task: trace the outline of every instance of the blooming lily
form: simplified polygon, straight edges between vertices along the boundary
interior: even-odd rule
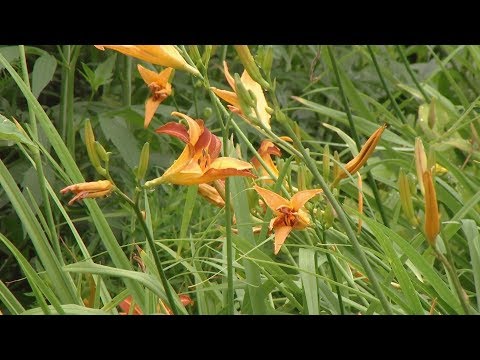
[[[271,116],[266,109],[268,107],[264,93],[261,86],[251,78],[247,71],[245,70],[240,79],[245,88],[252,91],[256,98],[256,110],[260,118],[258,120],[266,127],[270,129],[270,120]],[[229,103],[228,107],[231,111],[240,115],[247,121],[244,113],[241,108],[240,102],[236,88],[234,79],[230,73],[226,62],[224,62],[224,70],[227,81],[233,90],[233,91],[222,90],[211,86],[212,91],[222,99]]]
[[[80,183],[68,186],[60,191],[63,195],[64,194],[70,191],[76,194],[69,202],[68,205],[72,205],[76,201],[80,201],[85,198],[96,198],[106,196],[112,192],[113,188],[113,184],[108,180],[100,180],[100,181]]]
[[[195,75],[199,74],[198,70],[188,64],[173,45],[95,45],[95,47],[102,51],[106,48],[114,50],[126,55],[154,64],[178,69],[185,70]]]
[[[188,116],[177,112],[172,112],[172,115],[183,118],[188,124],[188,130],[184,125],[174,122],[167,123],[156,130],[157,133],[170,135],[176,137],[187,144],[182,153],[169,169],[160,177],[146,182],[144,187],[152,187],[164,183],[169,183],[181,185],[189,185],[207,183],[232,176],[242,176],[255,177],[250,171],[252,165],[244,161],[238,159],[227,157],[218,157],[221,149],[221,142],[219,138],[211,133],[204,125],[203,120],[194,120]]]
[[[310,217],[303,207],[305,203],[318,194],[322,193],[321,189],[304,190],[296,193],[290,200],[288,200],[277,194],[271,191],[254,185],[254,188],[257,192],[264,200],[267,205],[274,213],[277,216],[271,220],[269,228],[275,232],[274,251],[275,256],[279,252],[286,238],[293,229],[299,230],[304,229],[310,225]]]
[[[147,128],[153,117],[159,105],[171,94],[172,88],[169,79],[174,68],[169,67],[159,73],[149,70],[138,64],[138,70],[142,78],[149,87],[151,94],[145,104],[145,116],[144,127]]]

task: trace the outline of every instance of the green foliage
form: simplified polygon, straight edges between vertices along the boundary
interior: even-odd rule
[[[198,78],[177,68],[171,80],[173,92],[161,102],[149,127],[144,129],[145,102],[153,93],[137,72],[136,63],[157,72],[164,68],[108,50],[68,45],[27,47],[0,46],[0,312],[8,314],[115,314],[129,296],[144,314],[172,311],[182,314],[471,314],[480,312],[480,177],[480,114],[478,76],[480,65],[480,46],[251,46],[247,48],[228,46],[177,46],[184,59],[202,73]],[[283,152],[281,157],[272,156],[279,170],[273,183],[264,183],[258,168],[256,180],[232,176],[225,185],[225,207],[216,207],[201,195],[201,189],[164,183],[153,189],[142,188],[144,182],[161,176],[186,147],[177,138],[155,133],[156,128],[174,120],[172,110],[203,119],[207,128],[223,142],[223,155],[248,160],[255,158],[265,167],[259,148],[262,141],[269,139]],[[252,187],[255,183],[289,198],[300,188],[321,188],[325,181],[324,195],[315,197],[305,206],[312,222],[306,229],[292,231],[278,255],[273,254],[274,232],[267,231],[274,211],[266,211]],[[254,107],[243,105],[251,96],[237,75],[234,80],[240,93],[241,109],[253,110],[241,117],[209,89],[231,90],[223,72],[222,60],[226,60],[232,74],[242,74],[243,62],[263,85],[268,106],[272,109],[271,130],[255,122]],[[437,164],[434,180],[441,220],[436,250],[428,245],[424,235],[424,198],[418,187],[414,151],[415,137],[421,137],[431,164]],[[363,214],[358,213],[359,190],[355,173],[331,188],[335,167],[343,166],[354,157],[371,134],[384,123],[389,124],[372,156],[359,171],[363,179]],[[70,196],[59,191],[69,185],[110,179],[116,185],[108,196],[68,204]],[[408,180],[409,214],[405,214],[399,190],[399,170]],[[104,170],[98,173],[88,157],[86,143],[99,159]],[[96,141],[89,143],[83,130],[88,118]],[[189,295],[194,305],[183,306],[177,294]],[[294,140],[293,144],[278,137],[287,135]]]

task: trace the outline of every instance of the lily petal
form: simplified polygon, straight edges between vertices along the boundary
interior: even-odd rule
[[[225,202],[215,187],[212,186],[204,183],[200,184],[199,185],[198,190],[199,194],[209,201],[210,202],[218,207],[222,208],[225,206]]]
[[[280,226],[275,228],[275,237],[274,250],[274,254],[277,255],[286,239],[289,234],[292,230],[293,228],[289,226]]]
[[[268,106],[262,87],[255,81],[251,78],[247,71],[244,71],[242,75],[241,80],[243,84],[247,90],[251,90],[254,94],[256,98],[257,102],[257,106],[256,106],[260,119],[258,119],[263,125],[270,129],[270,121],[271,115],[265,110]]]
[[[126,55],[131,56],[150,63],[185,70],[190,72],[193,74],[198,75],[198,71],[187,63],[173,45],[96,45],[97,49],[103,50],[107,48],[117,51]]]
[[[232,168],[238,170],[244,170],[251,169],[252,165],[249,163],[242,160],[237,159],[229,157],[221,157],[216,159],[212,162],[210,166],[212,169],[216,169],[220,170],[224,169],[228,169]]]
[[[255,184],[254,189],[264,200],[267,205],[268,206],[276,213],[278,213],[278,209],[281,207],[288,207],[290,206],[290,202],[286,199],[272,191],[263,188],[256,185]]]
[[[223,62],[224,69],[224,73],[227,80],[227,81],[233,90],[236,91],[234,78],[231,75],[229,71],[228,65],[226,61]]]
[[[151,97],[146,100],[145,105],[145,111],[144,128],[147,128],[152,120],[155,113],[161,103],[163,99],[161,100],[154,100]]]
[[[238,109],[240,108],[240,105],[238,97],[236,93],[231,91],[224,90],[213,87],[211,87],[211,90],[219,97],[233,106]]]
[[[318,194],[322,193],[324,191],[321,189],[309,189],[311,190],[306,190],[300,191],[294,194],[291,199],[290,201],[290,205],[293,210],[296,211],[300,210],[304,205],[305,203]]]
[[[161,134],[165,134],[173,136],[179,139],[185,143],[189,143],[189,134],[185,126],[182,124],[175,122],[170,122],[161,126],[155,130],[156,133]]]
[[[187,144],[179,158],[175,160],[173,164],[169,167],[161,177],[162,180],[165,181],[179,172],[188,165],[192,157],[193,153],[193,146],[189,144]]]
[[[210,169],[201,175],[196,174],[192,172],[186,172],[182,171],[179,173],[175,173],[168,177],[168,182],[179,185],[193,185],[197,184],[208,183],[217,180],[221,180],[231,176],[237,176],[256,177],[248,170],[239,170],[231,168],[227,169]]]
[[[173,70],[173,68],[167,68],[159,73],[156,72],[148,69],[139,64],[138,63],[137,68],[142,78],[147,85],[149,85],[152,83],[156,83],[160,85],[166,86],[167,83]]]
[[[194,120],[190,117],[182,113],[176,112],[172,112],[171,115],[174,116],[180,117],[187,121],[189,127],[188,131],[189,135],[189,140],[190,144],[195,145],[203,131],[203,121],[201,126]]]

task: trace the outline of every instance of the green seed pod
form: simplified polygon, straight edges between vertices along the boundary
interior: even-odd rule
[[[238,54],[243,65],[250,76],[254,80],[258,83],[263,87],[269,89],[269,85],[263,78],[258,67],[257,66],[253,57],[250,52],[247,45],[235,45],[234,47]]]
[[[139,181],[144,178],[148,168],[149,158],[149,144],[150,143],[146,142],[143,147],[140,155],[138,167],[136,173],[136,177],[138,181]]]

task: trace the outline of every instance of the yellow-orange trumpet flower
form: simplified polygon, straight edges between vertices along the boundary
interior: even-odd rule
[[[168,82],[174,68],[167,68],[159,73],[149,70],[138,64],[138,70],[142,78],[150,89],[151,94],[145,104],[145,114],[144,127],[147,128],[151,121],[159,105],[171,94],[172,90],[171,84]]]
[[[111,49],[121,53],[150,63],[187,71],[195,75],[199,74],[198,70],[188,64],[185,60],[175,48],[173,45],[96,45],[94,46],[100,50]]]
[[[96,198],[106,196],[112,192],[113,188],[113,184],[108,180],[99,180],[101,181],[79,183],[72,185],[66,187],[60,191],[63,194],[70,192],[70,191],[76,194],[69,202],[68,205],[72,205],[76,201],[80,201],[85,198]]]
[[[297,192],[290,200],[288,200],[270,190],[265,189],[255,185],[254,188],[263,199],[267,205],[274,213],[277,216],[270,221],[270,230],[274,230],[275,234],[274,249],[274,254],[277,255],[290,232],[294,229],[299,230],[304,229],[310,225],[310,217],[303,207],[305,203],[318,194],[322,193],[322,189],[314,189]]]
[[[268,106],[266,100],[262,87],[257,82],[252,79],[245,69],[240,79],[246,90],[250,90],[255,95],[256,101],[256,110],[260,118],[257,120],[260,122],[266,127],[270,129],[270,120],[271,116],[266,110]],[[224,70],[227,81],[233,90],[233,91],[222,90],[214,87],[211,88],[214,93],[222,99],[230,104],[228,106],[231,111],[236,113],[243,117],[248,122],[241,107],[234,80],[229,71],[227,63],[224,61]]]
[[[250,171],[252,165],[244,161],[238,159],[227,157],[218,157],[221,149],[221,142],[219,138],[211,133],[204,125],[203,120],[194,120],[188,116],[177,112],[172,112],[172,115],[183,118],[188,124],[188,130],[184,125],[174,122],[167,123],[156,130],[157,133],[170,135],[176,137],[187,144],[180,156],[164,174],[160,177],[146,182],[145,187],[153,187],[163,183],[170,183],[180,185],[191,185],[211,182],[215,180],[224,179],[230,176],[241,176],[256,177]]]

